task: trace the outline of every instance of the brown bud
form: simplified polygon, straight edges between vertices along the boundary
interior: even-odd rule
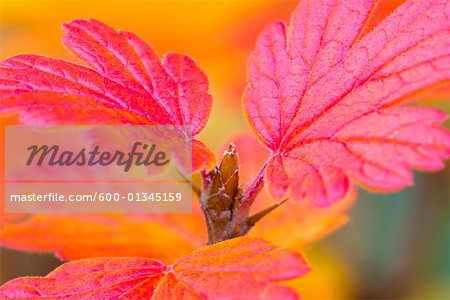
[[[201,199],[202,209],[206,219],[208,230],[208,244],[212,244],[247,234],[250,229],[261,219],[283,203],[275,204],[251,216],[249,216],[251,206],[256,197],[263,186],[264,178],[264,166],[258,175],[244,194],[239,185],[239,174],[238,155],[234,145],[230,144],[221,161],[210,173],[204,175],[204,193]]]
[[[238,193],[239,179],[239,175],[238,156],[234,145],[230,144],[227,151],[225,151],[220,164],[211,173],[211,187],[208,202],[208,208],[213,209],[219,214],[225,211],[231,211],[233,206],[234,200]]]
[[[238,155],[235,148],[234,144],[230,144],[228,150],[224,154],[221,162],[219,167],[219,171],[221,175],[221,180],[225,188],[226,194],[233,198],[236,194],[238,189],[239,181],[239,176]]]

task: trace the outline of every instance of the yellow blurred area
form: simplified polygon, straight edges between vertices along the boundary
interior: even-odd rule
[[[314,246],[305,252],[306,257],[310,266],[312,266],[312,271],[303,277],[285,283],[301,295],[301,299],[305,300],[312,299],[310,300],[325,299],[329,300],[340,299],[351,299],[353,287],[352,284],[352,276],[346,267],[341,261],[341,259],[326,249]]]

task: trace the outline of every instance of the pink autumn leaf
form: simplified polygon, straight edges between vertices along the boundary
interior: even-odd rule
[[[193,136],[197,135],[206,124],[210,111],[212,100],[208,90],[208,80],[204,72],[186,55],[171,53],[166,54],[162,61],[148,44],[132,32],[116,31],[104,24],[94,20],[76,20],[63,26],[66,30],[63,40],[66,45],[91,67],[87,67],[60,60],[34,55],[18,55],[0,63],[0,112],[21,111],[21,122],[29,124],[141,124],[186,125],[191,126]],[[193,145],[195,168],[209,164],[213,157],[211,151],[201,142],[194,140]]]
[[[438,126],[447,118],[444,113],[435,109],[413,107],[403,105],[412,95],[450,80],[450,3],[446,0],[408,0],[372,31],[362,37],[363,28],[374,7],[375,0],[340,1],[330,0],[301,1],[294,12],[288,28],[283,22],[277,22],[265,29],[248,61],[248,83],[244,98],[245,111],[252,128],[271,153],[266,166],[266,180],[273,195],[280,199],[287,191],[297,200],[308,198],[318,205],[325,206],[344,197],[349,188],[350,178],[367,187],[383,191],[395,191],[413,183],[411,168],[436,171],[444,166],[442,160],[450,156],[450,132]]]
[[[64,264],[45,277],[23,277],[14,279],[4,284],[0,289],[0,299],[143,299],[298,299],[294,291],[277,283],[277,282],[298,277],[310,271],[302,256],[290,250],[276,247],[260,239],[242,237],[197,249],[192,253],[177,260],[171,266],[147,258],[133,257],[110,257],[83,259]]]

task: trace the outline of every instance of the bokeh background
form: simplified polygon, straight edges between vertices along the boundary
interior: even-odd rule
[[[262,29],[271,22],[278,19],[288,21],[290,13],[298,1],[270,1],[260,0],[248,1],[9,1],[1,0],[0,5],[0,60],[17,54],[32,53],[72,60],[77,59],[63,47],[60,39],[62,34],[61,24],[79,18],[96,18],[118,29],[133,31],[152,44],[157,52],[162,55],[168,52],[183,52],[193,57],[209,77],[214,103],[212,113],[207,127],[199,138],[214,149],[219,148],[225,138],[232,133],[247,127],[241,107],[241,97],[245,82],[245,61]],[[396,194],[384,195],[360,191],[357,203],[350,211],[351,222],[329,237],[305,250],[314,271],[304,279],[302,295],[306,299],[387,299],[450,299],[450,167],[448,163],[446,170],[432,174],[416,174],[416,185]],[[18,276],[46,274],[61,262],[49,255],[24,253],[1,248],[0,255],[0,279],[1,283]],[[450,98],[449,89],[441,89],[421,95],[422,103],[440,108],[450,114]],[[403,1],[395,0],[381,0],[378,10],[371,22],[373,26]],[[2,124],[14,122],[13,118],[3,119]]]

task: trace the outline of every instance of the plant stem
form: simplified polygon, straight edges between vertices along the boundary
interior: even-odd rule
[[[273,205],[252,216],[249,216],[251,207],[260,191],[264,185],[265,168],[267,163],[263,165],[258,174],[248,188],[244,192],[239,185],[239,173],[238,154],[234,145],[230,144],[229,148],[224,154],[219,164],[210,173],[202,172],[203,189],[200,198],[201,207],[205,217],[208,231],[208,244],[212,244],[240,236],[246,235],[255,224],[258,221],[284,202]]]

